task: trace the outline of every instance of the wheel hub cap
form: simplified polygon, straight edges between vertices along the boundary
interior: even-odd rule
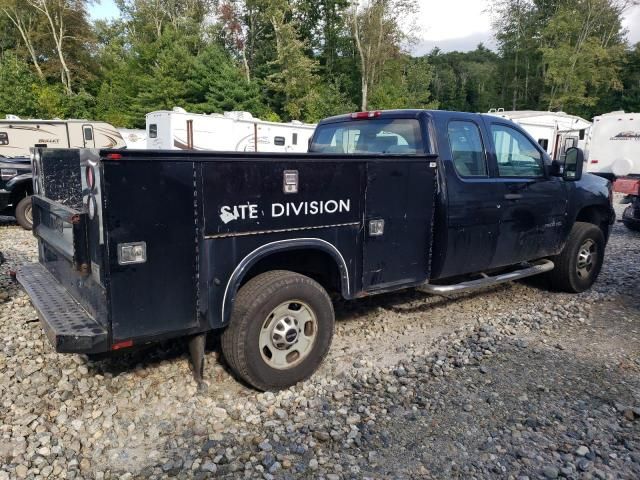
[[[274,327],[272,331],[272,342],[275,347],[282,350],[286,349],[295,344],[298,338],[299,330],[296,319],[292,317],[288,316],[279,320]]]
[[[583,243],[579,249],[578,254],[576,269],[579,278],[586,278],[590,276],[593,271],[597,261],[598,252],[596,243],[593,240],[589,239]]]
[[[288,369],[297,365],[306,358],[313,348],[317,334],[317,321],[313,311],[306,303],[299,301],[288,301],[281,304],[272,310],[263,323],[259,338],[259,347],[263,360],[273,368],[280,369]]]

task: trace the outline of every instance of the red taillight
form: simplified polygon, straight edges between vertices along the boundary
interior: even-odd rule
[[[130,347],[133,346],[133,340],[124,340],[126,341],[122,341],[114,343],[111,348],[113,350],[117,350]]]
[[[354,119],[364,119],[375,118],[380,116],[382,112],[380,111],[366,111],[362,112],[356,112],[351,114],[351,118]]]
[[[594,160],[596,159],[590,161],[592,162],[589,163],[594,164],[598,164],[599,162],[599,160]]]
[[[629,195],[640,196],[640,179],[634,178],[621,178],[616,180],[614,184],[614,191],[618,193]]]
[[[95,173],[93,168],[91,165],[87,165],[85,170],[85,174],[87,185],[91,191],[92,190],[93,190],[95,186]]]
[[[106,159],[111,160],[118,160],[122,159],[122,154],[118,153],[110,153],[106,155]]]

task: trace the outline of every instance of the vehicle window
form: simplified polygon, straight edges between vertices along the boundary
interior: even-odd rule
[[[150,124],[149,127],[149,137],[152,138],[157,138],[157,124]]]
[[[292,143],[293,145],[297,145],[298,135],[297,133],[293,133],[292,136]]]
[[[285,144],[285,138],[281,136],[278,136],[274,137],[274,145],[279,146],[284,146]]]
[[[540,177],[544,175],[542,155],[532,142],[522,133],[506,125],[492,124],[491,129],[497,156],[498,170],[499,176],[504,177]]]
[[[8,133],[6,132],[0,132],[0,145],[8,145],[9,143]]]
[[[459,175],[464,177],[487,176],[487,171],[486,160],[480,132],[478,127],[475,123],[468,121],[451,121],[448,126],[448,133],[453,162],[455,168]]]
[[[319,153],[338,153],[347,154],[362,153],[412,155],[424,153],[419,121],[415,119],[368,119],[366,120],[356,120],[322,125],[318,127],[309,151]]]
[[[538,139],[538,144],[546,151],[548,150],[549,140],[547,139]]]
[[[84,136],[86,141],[92,141],[93,139],[93,129],[90,127],[85,127],[84,130]]]

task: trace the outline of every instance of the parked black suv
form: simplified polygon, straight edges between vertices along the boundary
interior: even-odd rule
[[[0,212],[4,214],[15,216],[18,223],[24,228],[30,230],[32,227],[32,217],[31,196],[33,192],[31,163],[29,158],[21,157],[14,158],[0,157]]]

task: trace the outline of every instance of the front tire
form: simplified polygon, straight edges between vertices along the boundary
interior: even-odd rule
[[[32,230],[33,226],[32,207],[32,197],[28,195],[19,201],[15,209],[15,215],[17,223],[22,227],[27,230]]]
[[[640,218],[635,220],[634,215],[634,206],[630,205],[624,210],[622,218],[622,221],[626,228],[633,231],[640,232]]]
[[[551,260],[555,263],[555,268],[549,274],[551,286],[557,290],[572,293],[580,293],[590,288],[596,280],[601,268],[604,259],[605,241],[603,233],[598,227],[589,223],[575,222],[563,251]]]
[[[319,366],[329,350],[334,330],[334,315],[333,306],[327,292],[311,278],[290,271],[271,271],[254,277],[241,288],[234,303],[230,324],[222,334],[222,352],[233,373],[258,390],[277,390],[289,387],[311,376]]]

